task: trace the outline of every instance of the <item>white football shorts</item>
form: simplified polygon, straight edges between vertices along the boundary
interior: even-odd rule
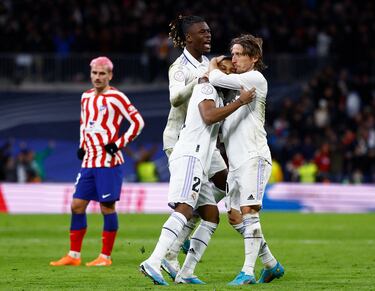
[[[262,157],[258,157],[250,159],[237,169],[232,171],[229,171],[227,181],[227,189],[226,206],[228,211],[232,208],[239,210],[241,206],[245,206],[262,205],[265,188],[271,174],[272,165]]]
[[[223,158],[220,153],[219,149],[215,148],[214,152],[213,153],[210,168],[208,173],[208,177],[210,178],[215,175],[215,173],[219,172],[227,168],[227,167]]]
[[[185,203],[191,206],[195,209],[204,205],[216,205],[215,197],[213,193],[212,184],[204,173],[203,168],[198,158],[190,156],[184,156],[170,161],[169,169],[171,174],[168,195],[168,205],[174,209],[177,203]]]

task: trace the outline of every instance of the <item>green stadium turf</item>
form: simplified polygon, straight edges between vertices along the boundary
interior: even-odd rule
[[[228,224],[225,215],[221,217],[221,223],[196,271],[197,275],[209,284],[203,286],[175,285],[165,276],[170,286],[155,286],[138,271],[138,264],[148,257],[156,242],[162,225],[168,215],[120,215],[120,229],[113,254],[113,265],[107,268],[69,267],[49,267],[49,261],[58,259],[67,252],[69,245],[68,239],[69,215],[0,215],[0,290],[61,290],[66,289],[89,290],[149,290],[153,289],[184,290],[241,290],[245,289],[268,290],[375,290],[375,213],[367,214],[321,214],[279,213],[263,212],[262,217],[263,231],[274,254],[286,268],[285,276],[268,284],[259,284],[250,286],[230,287],[225,285],[240,271],[243,261],[243,240]],[[89,227],[83,245],[82,257],[84,263],[93,259],[100,253],[102,220],[101,215],[89,215],[88,220]],[[256,270],[258,276],[261,268],[259,263]]]

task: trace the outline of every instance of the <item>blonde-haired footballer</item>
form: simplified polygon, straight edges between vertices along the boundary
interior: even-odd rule
[[[232,61],[236,70],[236,74],[223,74],[218,68],[218,59],[213,58],[210,63],[209,81],[212,85],[234,90],[244,89],[256,88],[256,96],[255,101],[241,108],[226,118],[222,128],[223,136],[229,163],[227,205],[229,212],[233,209],[240,210],[243,216],[243,233],[245,249],[245,261],[241,271],[229,285],[256,284],[254,272],[255,264],[258,254],[264,266],[258,282],[263,283],[271,282],[274,278],[280,278],[284,273],[284,269],[271,253],[264,239],[260,223],[259,214],[262,204],[265,187],[270,176],[272,163],[270,150],[268,146],[264,127],[265,119],[265,110],[267,90],[267,82],[260,71],[265,67],[262,61],[262,40],[248,34],[232,39],[231,46]]]

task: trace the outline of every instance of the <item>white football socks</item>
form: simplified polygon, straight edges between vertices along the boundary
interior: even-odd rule
[[[264,238],[264,236],[262,233],[261,247],[260,245],[259,255],[258,255],[266,269],[270,269],[274,267],[277,263],[277,261],[273,255],[272,254]],[[244,234],[245,228],[243,224],[243,222],[240,223],[235,225],[232,225],[233,228],[242,235]]]
[[[192,237],[191,236],[190,248],[180,272],[181,276],[184,278],[188,278],[193,276],[195,268],[197,264],[200,260],[204,253],[213,234],[217,228],[218,224],[202,220],[200,224],[197,228]]]
[[[68,254],[70,257],[77,259],[79,259],[81,256],[80,252],[75,251],[71,251],[71,249]]]
[[[254,275],[254,269],[255,265],[259,252],[262,239],[261,225],[259,219],[259,213],[254,214],[247,214],[243,215],[243,221],[245,229],[244,234],[243,232],[244,239],[245,259],[242,271],[249,275]]]
[[[182,246],[184,242],[194,230],[197,222],[199,221],[199,217],[197,216],[193,216],[185,225],[179,234],[177,238],[173,243],[171,247],[168,250],[166,255],[166,259],[169,260],[177,260],[178,255]]]
[[[272,254],[264,238],[263,234],[262,233],[261,248],[260,246],[259,256],[263,264],[266,269],[270,269],[277,265],[277,261],[273,255]]]
[[[168,248],[170,248],[172,244],[178,236],[184,226],[187,222],[186,217],[182,214],[178,212],[173,212],[168,219],[164,224],[157,244],[153,252],[147,261],[151,264],[158,270],[160,269],[161,261],[165,256],[167,252]]]
[[[243,235],[243,234],[245,230],[245,228],[243,222],[240,223],[235,225],[232,225],[233,228],[242,235]]]

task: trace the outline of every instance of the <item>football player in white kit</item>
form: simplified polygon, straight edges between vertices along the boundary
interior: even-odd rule
[[[178,139],[179,134],[185,120],[188,104],[194,87],[198,82],[198,78],[202,76],[208,71],[209,61],[205,54],[210,52],[211,46],[211,34],[210,29],[204,19],[198,16],[180,16],[170,24],[171,29],[170,35],[176,47],[183,48],[183,52],[170,67],[169,72],[169,85],[171,109],[170,110],[166,127],[163,134],[163,145],[165,153],[169,158]],[[165,258],[162,262],[162,267],[173,280],[180,268],[177,258],[182,245],[194,229],[198,220],[196,216],[190,219],[168,251]],[[212,166],[208,175],[213,184],[211,188],[203,189],[201,191],[214,191],[217,202],[225,196],[225,189],[227,174],[227,167],[219,151],[215,148],[212,160]],[[234,228],[242,222],[241,215],[232,213],[230,221]],[[217,215],[213,209],[212,216]]]
[[[240,210],[243,216],[245,260],[242,270],[229,285],[256,284],[254,268],[258,253],[264,265],[258,283],[267,283],[276,278],[280,278],[284,273],[284,268],[274,257],[265,242],[260,223],[259,214],[262,204],[265,187],[270,176],[272,163],[270,151],[268,146],[264,127],[265,119],[265,110],[267,90],[267,81],[260,71],[265,68],[262,59],[262,39],[247,34],[233,39],[230,45],[233,63],[237,74],[223,74],[218,68],[218,62],[221,58],[213,58],[210,63],[209,76],[210,83],[214,86],[226,88],[234,90],[256,88],[256,97],[253,102],[244,106],[226,118],[222,127],[223,137],[229,164],[227,203],[227,208]]]
[[[178,273],[176,279],[176,283],[205,284],[193,274],[194,269],[204,252],[218,224],[219,214],[214,196],[212,191],[201,191],[205,188],[210,188],[209,175],[213,168],[212,160],[215,151],[220,121],[242,106],[252,101],[255,90],[242,91],[237,100],[225,106],[214,87],[208,83],[208,78],[203,75],[199,80],[193,91],[187,111],[186,119],[178,140],[169,159],[169,164],[171,175],[168,196],[168,204],[175,210],[163,226],[159,240],[151,256],[140,265],[140,270],[156,284],[163,285],[168,285],[160,271],[161,263],[173,241],[177,238],[183,227],[193,216],[193,210],[198,208],[202,221],[192,238],[191,247],[194,251],[188,253],[189,264]]]

